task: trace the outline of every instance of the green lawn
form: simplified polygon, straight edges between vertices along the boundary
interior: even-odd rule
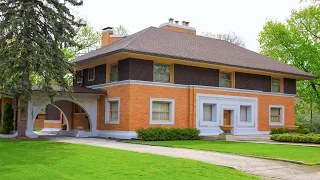
[[[127,142],[132,142],[146,144],[164,146],[170,146],[180,148],[186,148],[203,150],[221,152],[229,153],[246,155],[267,157],[284,159],[289,160],[301,161],[310,164],[316,163],[320,163],[320,148],[314,147],[308,147],[289,145],[272,144],[252,143],[241,142],[219,141],[209,141],[205,140],[191,141],[144,141],[146,142],[138,141],[131,141],[131,140]]]
[[[230,168],[204,163],[198,161],[174,158],[164,156],[138,153],[127,151],[118,150],[89,146],[38,140],[36,141],[20,141],[0,140],[0,179],[6,180],[35,179],[81,179],[87,180],[92,179],[140,179],[205,179],[260,179],[258,178]]]

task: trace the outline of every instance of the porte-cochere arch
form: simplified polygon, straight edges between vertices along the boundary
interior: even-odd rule
[[[67,94],[63,95],[63,94],[56,96],[53,99],[53,103],[46,95],[46,94],[39,92],[34,92],[31,97],[31,101],[29,101],[28,106],[28,119],[27,123],[28,125],[26,134],[30,137],[35,138],[39,137],[38,136],[37,134],[33,133],[33,129],[35,120],[37,116],[40,112],[43,107],[49,104],[54,104],[55,102],[62,101],[68,101],[73,103],[76,104],[81,107],[86,114],[89,121],[89,123],[90,131],[78,131],[76,135],[78,137],[82,137],[97,136],[97,105],[98,103],[99,95],[87,94],[74,94],[74,98],[72,98],[68,95]],[[71,123],[70,117],[67,117],[68,121],[68,125],[70,129],[71,127],[70,121]],[[62,107],[58,109],[62,111],[63,113],[63,111]]]

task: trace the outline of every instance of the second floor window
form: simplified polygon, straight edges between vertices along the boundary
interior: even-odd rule
[[[221,87],[225,87],[230,88],[232,87],[232,81],[231,79],[232,73],[228,72],[220,72],[219,82],[219,86]]]
[[[280,79],[274,78],[272,78],[271,83],[271,92],[280,92]]]
[[[76,79],[77,83],[83,83],[83,70],[79,71],[77,71],[76,74]]]
[[[110,72],[110,82],[113,82],[118,81],[118,66],[116,63],[115,65],[111,65]]]
[[[155,82],[170,82],[170,65],[164,65],[158,64],[154,64],[154,67],[153,78]]]
[[[95,77],[95,68],[89,68],[88,71],[88,81],[94,81]]]

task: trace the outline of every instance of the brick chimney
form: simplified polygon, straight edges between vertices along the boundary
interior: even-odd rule
[[[102,42],[101,47],[103,47],[111,44],[124,38],[125,36],[126,38],[126,35],[118,34],[113,34],[113,28],[111,27],[107,27],[103,29],[102,30]]]
[[[188,34],[191,34],[196,35],[196,29],[192,27],[189,26],[190,22],[182,21],[182,24],[179,24],[179,21],[175,21],[173,20],[175,19],[171,18],[170,17],[169,22],[164,23],[159,26],[160,28],[173,31],[180,32]],[[174,22],[176,23],[173,23]]]

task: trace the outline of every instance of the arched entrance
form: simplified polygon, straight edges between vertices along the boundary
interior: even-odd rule
[[[72,131],[76,137],[84,137],[97,136],[97,126],[96,128],[97,120],[97,99],[99,99],[99,95],[89,95],[79,94],[72,98],[67,95],[55,96],[52,103],[46,95],[40,92],[38,92],[33,94],[32,99],[28,105],[28,121],[27,136],[35,138],[39,136],[33,132],[34,125],[36,117],[40,113],[41,109],[49,104],[51,104],[58,108],[62,112],[63,112],[67,120],[68,125],[69,129],[66,129],[70,132]],[[77,111],[76,107],[80,107],[82,112]],[[84,123],[87,122],[87,125]]]

